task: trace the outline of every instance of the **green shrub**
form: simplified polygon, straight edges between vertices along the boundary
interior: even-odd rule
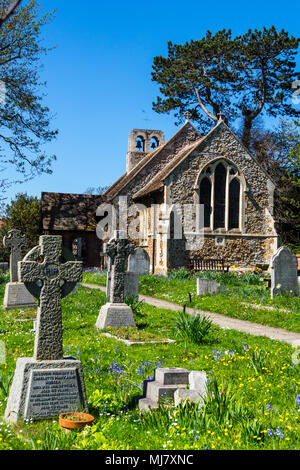
[[[0,285],[9,282],[9,278],[8,274],[6,274],[0,271]]]
[[[194,316],[180,312],[175,320],[175,328],[177,337],[178,337],[188,342],[191,342],[197,344],[202,344],[210,331],[212,326],[212,322],[206,317],[202,315],[198,314]]]
[[[143,311],[142,313],[144,303],[143,301],[139,301],[138,297],[137,297],[133,295],[127,294],[124,299],[125,303],[129,306],[130,306],[133,312],[134,316],[138,316],[138,317],[143,315]]]
[[[191,279],[191,278],[193,274],[191,272],[184,268],[182,268],[175,270],[171,270],[168,275],[168,279],[184,280]]]
[[[221,285],[228,286],[235,286],[233,285],[239,286],[248,284],[249,285],[261,285],[262,281],[259,274],[254,272],[236,273],[238,272],[227,272],[229,273],[214,271],[204,271],[197,273],[197,277],[199,277],[203,279],[214,280],[218,281]]]

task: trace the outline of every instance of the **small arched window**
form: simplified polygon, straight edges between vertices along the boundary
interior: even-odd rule
[[[140,152],[144,152],[145,150],[145,142],[143,137],[140,136],[136,138],[136,141],[135,150]]]
[[[150,141],[150,152],[153,151],[159,146],[159,142],[157,138],[156,137],[152,137]]]

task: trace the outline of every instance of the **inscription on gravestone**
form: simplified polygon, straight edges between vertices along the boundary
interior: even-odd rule
[[[25,419],[31,416],[38,416],[41,418],[47,418],[52,416],[56,416],[63,411],[70,411],[77,410],[80,406],[80,397],[78,389],[76,368],[67,370],[51,369],[45,371],[33,370],[31,372],[29,386],[29,391],[25,411]]]

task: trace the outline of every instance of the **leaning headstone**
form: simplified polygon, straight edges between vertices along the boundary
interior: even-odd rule
[[[134,248],[126,238],[123,238],[122,233],[116,232],[114,237],[108,244],[106,250],[107,255],[110,257],[111,275],[109,297],[109,302],[102,307],[95,325],[97,329],[104,329],[108,327],[124,327],[136,326],[135,323],[132,310],[129,306],[124,303],[125,291],[125,267],[128,256],[132,252]]]
[[[197,278],[197,296],[208,294],[208,293],[213,294],[217,293],[219,288],[218,282],[214,280],[210,280],[199,278]]]
[[[282,245],[276,252],[273,256],[271,262],[271,295],[272,297],[286,293],[295,296],[299,296],[299,289],[297,271],[298,263],[297,258],[291,251],[288,247]]]
[[[73,255],[62,247],[62,236],[41,236],[40,244],[28,253],[23,261],[19,262],[19,276],[29,290],[39,301],[34,350],[34,358],[18,358],[17,363],[4,417],[7,422],[22,420],[48,419],[58,416],[60,413],[88,409],[81,361],[63,357],[61,299],[70,293],[81,279],[82,275],[82,263],[74,260]]]
[[[145,250],[141,248],[137,248],[132,254],[131,253],[128,259],[128,272],[131,272],[138,273],[141,275],[149,274],[150,265],[150,261],[149,256]]]
[[[32,295],[27,290],[23,282],[20,281],[18,277],[18,262],[23,259],[22,250],[26,243],[26,237],[18,230],[11,230],[3,240],[3,245],[10,250],[10,282],[6,284],[3,305],[4,309],[7,310],[18,308],[31,308],[37,306]]]

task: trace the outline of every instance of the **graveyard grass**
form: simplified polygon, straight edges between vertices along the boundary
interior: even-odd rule
[[[65,354],[82,360],[90,412],[95,418],[94,426],[66,435],[60,429],[57,418],[47,421],[20,423],[16,426],[0,423],[0,449],[66,450],[71,449],[127,450],[144,449],[156,450],[253,449],[300,449],[300,365],[293,364],[292,356],[295,351],[290,345],[229,330],[224,331],[213,325],[200,345],[178,340],[176,344],[144,344],[131,347],[103,335],[94,328],[100,307],[107,301],[102,291],[79,287],[63,301],[63,337]],[[153,413],[141,415],[134,397],[142,394],[141,386],[144,378],[153,376],[155,367],[176,367],[194,370],[204,370],[209,378],[210,394],[203,409],[193,405],[163,407]],[[32,357],[34,341],[32,322],[35,312],[18,310],[6,312],[2,310],[0,314],[0,341],[4,342],[6,350],[6,364],[0,364],[0,413],[4,414],[7,394],[18,357]],[[176,339],[176,331],[174,327],[176,312],[158,309],[141,303],[135,318],[138,328],[146,334]],[[5,284],[0,284],[0,302],[2,303]]]
[[[158,298],[178,304],[181,309],[188,300],[187,307],[199,308],[199,310],[217,313],[227,316],[268,326],[280,328],[300,333],[300,298],[287,295],[282,295],[271,299],[270,290],[266,290],[266,284],[259,275],[253,272],[231,272],[227,273],[217,272],[206,272],[198,275],[203,278],[217,280],[219,284],[219,292],[214,295],[209,294],[196,297],[196,277],[186,270],[182,269],[171,272],[168,277],[157,275],[140,276],[140,294]],[[84,273],[84,282],[102,286],[106,286],[106,272],[95,270],[91,270]],[[189,302],[189,293],[192,293],[192,302]],[[262,308],[264,307],[273,307],[272,310]]]

